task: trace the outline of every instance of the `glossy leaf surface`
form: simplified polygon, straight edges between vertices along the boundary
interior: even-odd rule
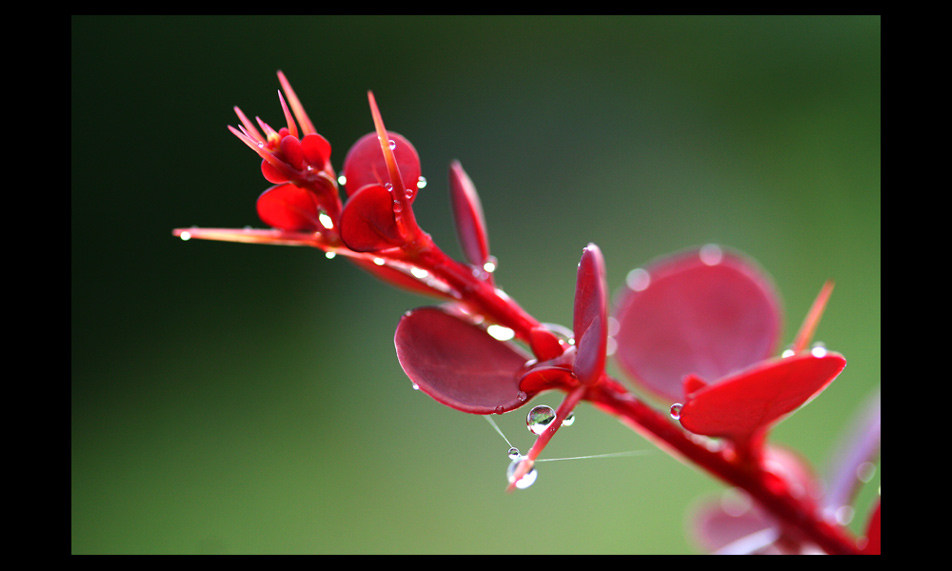
[[[777,345],[780,331],[780,314],[779,303],[769,279],[751,262],[735,254],[710,246],[706,247],[670,257],[629,275],[629,290],[621,300],[615,315],[619,322],[616,357],[622,369],[641,385],[659,395],[675,401],[682,399],[681,382],[686,375],[694,373],[710,383],[772,355]]]
[[[407,313],[400,320],[394,337],[398,359],[408,377],[424,392],[436,400],[455,409],[476,414],[502,413],[516,408],[526,403],[532,396],[520,391],[518,375],[530,357],[513,344],[495,339],[482,328],[435,307],[422,307]]]
[[[573,317],[573,327],[577,349],[575,372],[581,382],[590,383],[597,381],[605,367],[607,342],[607,293],[605,281],[605,265],[601,251],[596,245],[591,244],[584,249],[578,268]]]
[[[376,132],[371,132],[360,138],[350,149],[345,158],[343,169],[346,180],[345,185],[349,195],[367,185],[386,185],[392,183],[385,158]],[[393,152],[405,187],[414,191],[414,199],[421,171],[420,161],[416,150],[407,139],[395,132],[387,131],[393,145]]]
[[[312,192],[289,183],[274,186],[267,190],[259,196],[256,205],[258,215],[264,223],[272,227],[287,231],[315,231],[320,229],[319,212],[316,198]]]
[[[377,251],[402,244],[394,216],[392,195],[388,189],[378,184],[371,184],[362,188],[349,198],[342,212],[340,222],[340,234],[343,241],[350,249],[359,252]]]

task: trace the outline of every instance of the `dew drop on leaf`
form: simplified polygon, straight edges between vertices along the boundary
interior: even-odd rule
[[[675,403],[671,405],[669,411],[671,417],[676,420],[680,419],[681,412],[683,405],[680,403]]]
[[[532,408],[527,415],[526,421],[528,430],[537,435],[541,435],[552,422],[556,416],[555,410],[546,405],[539,405]]]

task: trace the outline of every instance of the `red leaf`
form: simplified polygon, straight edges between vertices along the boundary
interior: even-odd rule
[[[866,538],[867,542],[860,553],[868,555],[881,555],[881,500],[878,499],[868,522],[866,532]]]
[[[589,244],[584,250],[578,269],[573,318],[573,328],[577,349],[575,372],[581,382],[588,384],[598,380],[605,368],[607,341],[607,297],[604,260],[600,249],[594,244]]]
[[[631,288],[618,306],[617,359],[623,370],[653,392],[674,401],[682,399],[681,384],[684,377],[693,373],[704,379],[718,379],[772,355],[777,345],[780,331],[780,314],[779,303],[769,279],[750,261],[713,245],[673,256],[651,265],[629,278]]]
[[[424,392],[436,400],[457,410],[477,414],[503,413],[519,407],[527,402],[531,396],[519,390],[519,374],[530,357],[513,344],[496,340],[480,327],[434,307],[422,307],[407,313],[400,320],[394,337],[399,362],[410,379]]]
[[[371,132],[360,138],[350,149],[345,158],[343,170],[346,180],[345,187],[356,191],[369,184],[385,185],[391,182],[388,167],[376,132]],[[413,199],[415,197],[421,170],[419,157],[414,147],[407,139],[395,132],[388,131],[389,139],[394,142],[393,152],[405,187],[413,191]],[[355,194],[349,190],[348,194]]]
[[[331,145],[324,137],[317,133],[310,133],[301,138],[301,146],[304,157],[309,163],[322,169],[326,167],[330,157],[331,151]]]
[[[339,221],[341,239],[352,250],[359,252],[376,251],[401,245],[403,241],[400,235],[395,221],[393,209],[393,199],[390,191],[382,185],[372,184],[360,189],[347,200]]]
[[[312,192],[289,183],[273,186],[260,195],[256,205],[258,214],[262,221],[269,226],[287,231],[316,231],[323,228],[319,220],[319,210],[316,198]]]
[[[744,441],[800,407],[828,386],[845,367],[847,361],[838,353],[828,352],[822,356],[805,353],[789,357],[766,360],[736,374],[705,387],[689,395],[680,412],[680,422],[689,431],[706,436],[731,438],[736,441]]]
[[[458,237],[463,252],[468,262],[479,267],[483,267],[489,257],[489,251],[488,240],[484,216],[480,201],[474,185],[457,160],[451,164],[449,178],[451,203]]]

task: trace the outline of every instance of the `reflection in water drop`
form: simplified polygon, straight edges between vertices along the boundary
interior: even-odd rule
[[[532,408],[528,413],[526,421],[528,430],[537,435],[541,435],[551,423],[555,420],[556,416],[555,410],[546,405],[539,405]]]
[[[570,426],[574,424],[575,420],[575,418],[574,411],[570,411],[566,417],[562,422],[562,426]]]
[[[521,453],[518,448],[514,447],[510,447],[508,451],[508,456],[511,460],[515,460],[521,457]]]
[[[536,469],[532,468],[529,472],[524,475],[518,482],[514,482],[517,489],[526,489],[535,483],[538,474]],[[514,475],[517,468],[523,459],[523,456],[517,456],[509,465],[507,469],[507,480],[511,485],[514,480]]]
[[[675,403],[671,405],[669,412],[672,418],[676,420],[680,419],[682,409],[683,405],[680,403]]]

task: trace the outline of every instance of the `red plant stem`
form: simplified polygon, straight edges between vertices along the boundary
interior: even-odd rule
[[[788,530],[793,530],[830,554],[854,554],[858,552],[855,539],[843,528],[824,520],[810,499],[795,497],[777,478],[752,460],[756,458],[732,449],[712,450],[692,437],[663,414],[635,397],[619,382],[603,374],[600,381],[582,391],[574,391],[563,404],[571,409],[579,398],[589,401],[603,410],[617,417],[634,430],[673,456],[702,469],[728,484],[744,490]],[[471,267],[451,259],[427,238],[407,257],[446,283],[461,296],[461,302],[495,322],[513,329],[519,339],[526,341],[530,330],[540,324],[512,300],[500,292],[489,282],[476,278]],[[541,449],[555,431],[556,427],[550,427],[536,443]],[[533,458],[519,471],[525,473],[531,466]]]
[[[743,489],[747,493],[788,529],[795,530],[830,554],[858,554],[856,542],[843,528],[824,520],[809,499],[802,500],[791,495],[785,486],[778,486],[776,477],[756,465],[739,461],[739,457],[724,451],[713,451],[698,443],[661,413],[636,398],[616,381],[603,376],[603,381],[589,389],[586,399],[605,411],[618,417],[634,430],[674,456],[701,468],[730,485]]]
[[[575,391],[567,397],[569,411],[580,397],[591,402],[603,410],[619,418],[631,428],[670,454],[702,469],[728,484],[744,490],[788,530],[794,530],[830,554],[854,554],[858,552],[855,539],[843,528],[826,521],[808,498],[797,498],[772,474],[764,470],[746,454],[738,454],[733,450],[713,451],[697,441],[663,414],[638,399],[617,381],[604,374],[601,380],[583,392]],[[462,297],[461,301],[496,323],[512,328],[519,339],[527,340],[529,331],[539,323],[512,300],[497,290],[491,283],[477,278],[469,266],[451,259],[427,239],[411,258],[446,283]],[[550,427],[536,443],[541,449],[555,431],[556,427]],[[531,466],[533,457],[520,471],[524,474]]]

